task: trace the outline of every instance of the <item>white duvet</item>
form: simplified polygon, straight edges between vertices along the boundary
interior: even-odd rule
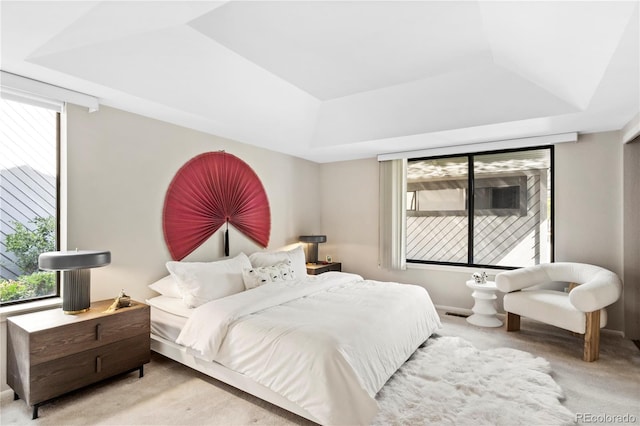
[[[440,325],[440,320],[426,290],[420,286],[364,280],[355,274],[330,272],[302,280],[273,283],[207,303],[195,309],[177,339],[177,343],[188,347],[200,357],[216,362],[245,375],[285,397],[305,409],[324,424],[369,424],[378,410],[374,396],[389,378]]]

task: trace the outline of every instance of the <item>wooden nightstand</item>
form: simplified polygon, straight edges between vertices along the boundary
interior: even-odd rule
[[[319,263],[317,264],[307,263],[306,266],[307,270],[307,274],[312,275],[316,275],[324,273],[330,271],[336,271],[341,272],[341,262],[334,262],[330,263],[323,264]]]
[[[109,313],[103,313],[112,303],[113,299],[91,303],[90,311],[76,315],[65,315],[61,309],[43,311],[7,318],[7,383],[14,391],[14,399],[22,398],[29,406],[33,406],[33,419],[37,418],[39,406],[55,397],[124,372],[139,370],[139,376],[143,377],[143,364],[150,362],[150,309],[148,305],[132,301],[132,306]]]

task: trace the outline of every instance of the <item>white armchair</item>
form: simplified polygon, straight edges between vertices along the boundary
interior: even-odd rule
[[[516,331],[520,329],[520,315],[584,335],[584,361],[590,362],[599,359],[599,347],[600,329],[606,325],[607,317],[605,307],[618,300],[622,291],[622,283],[616,274],[598,266],[579,263],[558,262],[502,272],[496,275],[496,285],[499,290],[505,293],[503,302],[504,308],[507,313],[506,326],[507,331]],[[562,282],[571,283],[568,292],[539,288],[539,285],[552,282]]]

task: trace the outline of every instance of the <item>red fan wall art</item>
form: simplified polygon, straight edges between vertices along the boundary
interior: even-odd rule
[[[165,199],[163,213],[163,228],[165,240],[173,260],[181,260],[202,244],[214,233],[224,225],[230,224],[262,247],[267,247],[270,235],[270,209],[268,199],[262,183],[254,171],[244,162],[233,155],[221,151],[201,154],[191,159],[177,172],[168,189]],[[228,228],[225,232],[225,255],[229,255]]]

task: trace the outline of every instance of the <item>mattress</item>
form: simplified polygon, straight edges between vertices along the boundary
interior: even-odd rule
[[[193,309],[186,308],[180,299],[161,295],[146,300],[146,303],[151,307],[150,311],[151,323],[151,333],[170,341],[175,342],[182,329],[193,311]]]
[[[352,274],[330,272],[302,282],[272,283],[205,304],[192,310],[177,339],[172,340],[187,347],[194,356],[218,363],[255,381],[303,408],[322,424],[368,424],[378,410],[374,396],[393,373],[441,324],[425,288],[409,285],[365,280]],[[165,322],[157,328],[167,329],[170,325]]]

